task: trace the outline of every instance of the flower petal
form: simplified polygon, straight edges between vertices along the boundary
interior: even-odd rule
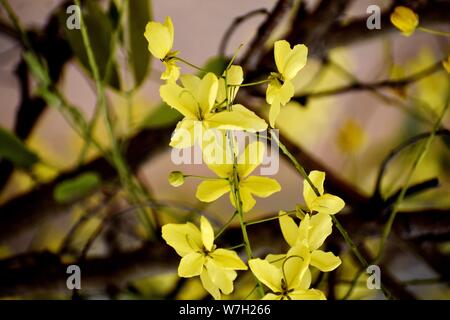
[[[254,206],[256,202],[251,193],[246,189],[240,189],[240,196],[242,204],[242,208],[243,212],[247,212],[251,210]],[[232,192],[230,192],[230,200],[233,206],[236,207],[234,196]]]
[[[290,44],[285,40],[279,40],[274,43],[274,56],[276,65],[279,72],[282,73],[285,68],[286,60],[288,59],[291,52]]]
[[[198,88],[198,96],[197,98],[199,103],[202,110],[202,115],[204,116],[209,113],[214,104],[217,95],[218,87],[218,80],[215,74],[209,72],[204,76],[200,82],[200,86]]]
[[[239,257],[235,251],[224,249],[217,249],[210,253],[210,255],[216,264],[221,267],[226,269],[237,270],[247,270],[247,266],[244,263]]]
[[[193,252],[198,251],[203,247],[201,239],[201,235],[199,230],[196,226],[189,222],[185,224],[167,224],[162,227],[162,237],[167,243],[169,245],[174,248],[179,255],[183,257],[188,254]]]
[[[254,113],[243,106],[238,104],[232,106],[231,112],[226,110],[216,113],[210,115],[205,118],[205,122],[207,122],[209,128],[215,128],[225,130],[246,130],[250,132],[255,132],[262,131],[267,129],[267,124],[264,120],[260,118]]]
[[[195,140],[195,129],[196,123],[202,123],[199,121],[197,121],[185,118],[177,123],[176,128],[172,134],[171,140],[169,145],[173,148],[181,149],[186,148],[193,147]]]
[[[275,126],[276,119],[277,119],[280,112],[280,104],[279,99],[278,97],[274,99],[273,102],[270,107],[269,116],[269,122],[271,127],[274,128]]]
[[[197,98],[198,100],[198,93],[201,81],[202,80],[198,77],[194,75],[190,74],[183,74],[180,78],[182,84],[184,88],[185,88],[192,93],[196,100]]]
[[[207,269],[204,268],[200,275],[200,277],[202,284],[206,291],[210,293],[216,300],[220,300],[221,296],[220,290],[219,290],[218,286],[215,285],[209,275]]]
[[[286,215],[279,215],[279,221],[282,234],[285,240],[291,247],[295,245],[297,240],[298,234],[299,229],[297,224],[295,222],[290,216]],[[280,213],[281,214],[282,210]]]
[[[315,170],[310,172],[309,177],[312,183],[318,190],[321,196],[324,192],[323,186],[325,178],[325,172],[317,171]],[[308,208],[311,209],[311,205],[313,201],[317,198],[317,196],[306,179],[305,178],[303,185],[303,196],[305,201]]]
[[[210,223],[205,216],[201,216],[200,221],[200,226],[201,236],[203,244],[206,249],[206,250],[211,251],[212,248],[214,243],[214,231]]]
[[[265,145],[260,141],[256,141],[247,145],[243,153],[239,156],[237,164],[237,168],[239,177],[243,179],[249,175],[254,169],[262,163],[265,151]]]
[[[230,191],[230,185],[228,181],[224,179],[212,179],[208,180],[205,180],[200,183],[197,188],[196,197],[201,201],[206,202],[210,202],[214,201],[226,193]]]
[[[204,255],[198,252],[193,252],[189,254],[184,256],[181,260],[178,269],[178,275],[181,277],[185,277],[187,278],[197,276],[201,274],[205,260],[205,259]]]
[[[172,59],[168,61],[164,61],[163,63],[165,66],[165,70],[161,75],[161,79],[173,83],[179,78],[180,74],[180,67],[178,67],[175,61],[175,60]]]
[[[332,219],[328,214],[320,212],[320,213],[313,215],[310,220],[311,229],[309,233],[308,243],[311,250],[315,250],[321,247],[325,240],[332,232]]]
[[[173,108],[174,108],[186,117],[193,119],[197,119],[197,115],[198,111],[197,103],[194,98],[190,92],[174,83],[167,83],[160,87],[160,95],[163,101]]]
[[[274,292],[282,292],[281,286],[282,274],[281,270],[276,267],[268,262],[269,261],[264,260],[257,258],[259,259],[251,259],[249,262],[249,266],[252,272],[262,283],[268,287]]]
[[[209,276],[214,284],[225,294],[230,294],[233,290],[233,282],[237,276],[237,273],[233,270],[227,270],[219,266],[213,261],[209,260],[206,266]]]
[[[265,295],[262,299],[263,300],[282,300],[283,296],[282,295],[278,295],[271,293],[269,293]]]
[[[271,195],[276,192],[280,192],[281,188],[280,184],[274,179],[266,177],[260,176],[251,176],[242,180],[240,184],[241,188],[245,188],[253,194],[261,198],[265,198]]]
[[[325,194],[320,197],[317,197],[311,204],[310,210],[328,214],[328,215],[332,215],[335,214],[340,211],[345,207],[345,202],[340,198],[336,196],[329,194]]]
[[[308,48],[303,44],[295,45],[286,61],[282,72],[281,72],[285,80],[289,80],[293,79],[302,68],[306,65],[308,52]]]
[[[307,290],[296,290],[290,293],[289,292],[289,297],[294,300],[326,300],[326,298],[322,291],[315,289],[311,289]]]
[[[172,48],[173,44],[173,26],[169,16],[167,17],[164,25],[160,23],[152,21],[147,24],[145,30],[144,36],[145,36],[148,42],[148,48],[152,55],[159,59],[163,59],[169,53]],[[169,28],[169,23],[172,29]]]
[[[341,263],[341,259],[333,254],[332,252],[325,252],[320,250],[316,250],[311,253],[311,265],[317,268],[321,271],[324,272],[328,272],[333,270],[337,268]]]

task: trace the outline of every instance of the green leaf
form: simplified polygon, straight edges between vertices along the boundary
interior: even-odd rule
[[[143,122],[142,126],[148,128],[160,128],[169,127],[180,121],[183,117],[181,113],[167,105],[166,103],[162,102],[155,111],[150,114]]]
[[[105,12],[104,14],[97,1],[91,0],[84,0],[82,8],[84,21],[86,25],[91,45],[99,71],[100,76],[103,80],[105,76],[108,59],[110,52],[110,44],[113,32],[113,23]],[[68,41],[74,54],[80,62],[92,76],[92,72],[89,63],[86,50],[82,40],[81,31],[76,29],[71,30],[66,27],[66,20],[68,17],[65,11],[59,13],[59,20]],[[120,82],[116,64],[114,62],[110,69],[108,77],[105,82],[115,89],[120,89]]]
[[[147,42],[144,36],[145,26],[151,19],[150,0],[130,0],[128,3],[128,14],[130,50],[130,56],[132,64],[132,69],[136,87],[140,85],[146,77],[150,62],[150,54],[147,46]]]
[[[101,183],[101,179],[97,173],[93,172],[86,172],[72,179],[69,179],[62,182],[55,186],[53,194],[55,200],[59,203],[69,203],[82,198],[91,193],[100,187]]]
[[[229,62],[227,59],[221,56],[218,56],[208,59],[203,69],[208,72],[212,72],[216,74],[218,77],[222,76],[222,75],[226,68]]]
[[[28,149],[20,139],[10,132],[0,127],[0,158],[4,158],[10,161],[16,165],[27,169],[39,161],[38,156],[33,152]]]

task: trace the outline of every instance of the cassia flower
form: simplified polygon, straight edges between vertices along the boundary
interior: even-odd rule
[[[237,276],[236,270],[247,270],[247,266],[244,264],[235,251],[217,248],[214,242],[214,231],[208,220],[203,216],[200,217],[200,230],[193,224],[189,222],[185,224],[167,224],[162,227],[162,237],[182,258],[178,267],[178,276],[187,278],[200,276],[203,287],[216,299],[220,299],[221,293],[226,294],[230,294],[233,290],[233,282]]]
[[[195,141],[202,138],[195,130],[197,124],[203,129],[218,128],[216,129],[243,130],[247,130],[252,132],[265,130],[268,127],[265,121],[257,116],[251,111],[239,104],[233,105],[230,111],[226,110],[218,112],[213,108],[216,100],[219,84],[217,77],[212,73],[207,73],[202,79],[193,75],[182,75],[181,80],[183,87],[175,83],[167,83],[160,87],[160,95],[163,101],[180,112],[185,118],[179,122],[171,139],[170,146],[177,148],[184,148],[193,146]]]
[[[346,203],[340,198],[334,195],[329,194],[324,192],[325,172],[317,171],[310,171],[309,178],[314,186],[316,187],[319,192],[320,196],[317,196],[306,179],[304,181],[303,192],[303,196],[307,207],[310,213],[325,213],[331,215],[335,214],[343,209]]]
[[[219,80],[219,85],[217,97],[216,99],[219,104],[225,101],[232,101],[234,100],[239,89],[239,85],[241,85],[244,79],[243,74],[243,70],[241,66],[231,65],[229,69],[227,70]],[[228,87],[228,90],[225,89]]]
[[[419,17],[414,11],[407,7],[403,6],[398,6],[394,8],[394,12],[390,14],[390,19],[393,25],[401,31],[403,35],[408,36],[412,35],[419,23]]]
[[[262,163],[265,148],[263,142],[253,142],[246,147],[244,152],[240,156],[237,162],[237,172],[243,212],[249,212],[254,206],[256,202],[252,195],[264,198],[269,196],[274,193],[280,191],[281,187],[277,181],[271,178],[259,176],[249,176],[254,169]],[[232,191],[233,179],[233,163],[217,164],[207,163],[208,167],[221,178],[214,178],[206,180],[200,183],[197,189],[196,197],[203,202],[210,202],[214,201],[226,193],[230,192],[230,199],[233,206],[236,206]]]
[[[355,121],[349,118],[340,129],[337,137],[337,141],[338,145],[342,152],[349,154],[355,154],[362,149],[367,140],[367,136],[365,132],[361,126]]]
[[[152,55],[162,61],[166,68],[162,74],[161,79],[171,82],[175,82],[178,78],[180,74],[180,69],[176,64],[176,56],[179,51],[171,51],[173,46],[174,38],[174,29],[172,21],[170,17],[167,16],[163,24],[153,21],[147,23],[144,35],[148,42],[148,48]]]
[[[330,215],[323,213],[319,213],[312,216],[306,214],[298,226],[293,218],[281,212],[279,218],[280,227],[284,238],[286,241],[299,255],[313,266],[324,272],[328,272],[333,270],[341,264],[341,260],[331,252],[325,252],[319,249],[323,244],[326,239],[332,232],[332,221]]]
[[[276,119],[280,111],[280,106],[287,104],[294,94],[294,87],[291,81],[305,65],[307,60],[308,48],[302,44],[295,45],[291,50],[290,44],[285,40],[280,40],[275,42],[274,47],[274,55],[278,73],[272,72],[269,78],[270,80],[266,93],[266,102],[271,105],[269,116],[269,121],[271,126],[274,127]]]
[[[295,247],[289,251],[285,259],[275,264],[271,263],[267,260],[257,259],[250,259],[249,266],[253,274],[266,286],[273,292],[267,293],[262,300],[326,300],[325,296],[320,290],[314,289],[309,289],[311,282],[311,274],[308,268],[308,261],[298,256]]]

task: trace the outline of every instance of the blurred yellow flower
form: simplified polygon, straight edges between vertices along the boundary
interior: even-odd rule
[[[245,151],[240,156],[237,162],[237,170],[239,185],[239,190],[241,198],[243,211],[248,212],[253,208],[256,202],[252,195],[265,198],[276,192],[280,191],[281,187],[277,181],[271,178],[259,176],[249,176],[254,169],[262,163],[265,148],[263,142],[254,142],[246,147]],[[230,197],[231,203],[235,206],[234,197],[232,193],[233,170],[233,163],[217,164],[206,163],[209,168],[220,177],[206,180],[200,183],[197,189],[196,197],[203,202],[210,202],[214,201],[226,193],[230,192]]]
[[[365,132],[361,126],[355,121],[349,118],[340,129],[337,137],[337,141],[338,145],[342,152],[349,154],[354,154],[360,151],[363,147],[367,141],[367,137]]]
[[[224,249],[218,249],[214,243],[214,231],[208,220],[203,216],[200,217],[200,230],[193,224],[189,222],[185,224],[167,224],[162,227],[162,238],[182,257],[178,269],[178,276],[187,278],[200,276],[203,287],[216,299],[220,299],[221,293],[226,294],[230,294],[233,290],[233,282],[237,276],[236,270],[247,270],[247,266],[244,264],[235,251]]]
[[[212,73],[208,73],[201,79],[193,75],[184,75],[181,77],[182,87],[175,83],[168,83],[160,87],[160,95],[163,101],[180,112],[185,118],[179,122],[171,139],[170,146],[176,148],[182,148],[191,147],[197,141],[202,142],[200,135],[195,131],[196,127],[196,123],[200,125],[202,129],[207,129],[212,128],[234,130],[247,130],[252,132],[265,130],[267,126],[266,122],[257,116],[251,111],[239,104],[233,105],[231,111],[226,110],[219,112],[215,112],[214,107],[218,91],[219,82],[216,76]]]
[[[304,181],[303,192],[303,196],[307,206],[310,213],[325,213],[331,215],[335,214],[344,208],[345,204],[343,200],[337,196],[326,193],[324,193],[324,188],[325,172],[317,171],[310,171],[309,178],[313,184],[318,190],[320,194],[318,197],[306,179]]]
[[[166,68],[162,74],[161,79],[173,82],[177,80],[180,74],[179,68],[176,64],[176,59],[175,57],[178,53],[178,51],[171,52],[174,40],[174,29],[172,21],[170,17],[167,16],[163,24],[152,21],[148,22],[145,29],[144,35],[148,42],[148,48],[152,55],[161,60],[164,64]]]
[[[341,260],[331,252],[325,252],[319,249],[323,244],[326,239],[332,232],[332,221],[330,215],[323,213],[319,213],[310,217],[307,213],[298,226],[293,219],[287,215],[280,212],[279,221],[281,230],[284,238],[289,245],[294,248],[298,255],[310,264],[323,272],[328,272],[333,270],[341,264]]]
[[[446,58],[448,59],[446,59],[442,62],[443,66],[448,73],[450,73],[450,55]]]
[[[409,36],[414,33],[415,30],[419,23],[419,17],[414,11],[407,7],[403,6],[398,6],[394,8],[394,12],[390,15],[390,19],[393,25],[401,31],[404,36]]]
[[[269,78],[270,81],[266,93],[266,102],[271,105],[269,116],[269,120],[271,127],[274,127],[276,119],[280,111],[280,106],[288,103],[294,94],[294,86],[291,80],[295,77],[300,70],[306,65],[308,50],[306,46],[302,44],[295,45],[291,50],[290,44],[285,40],[280,40],[275,42],[274,47],[274,55],[278,73],[272,72]]]
[[[280,264],[271,264],[268,260],[256,259],[249,260],[249,266],[254,275],[273,292],[267,293],[262,300],[326,300],[325,296],[320,290],[314,289],[309,289],[311,282],[311,274],[308,268],[308,262],[297,255],[296,248],[292,248],[285,259]]]

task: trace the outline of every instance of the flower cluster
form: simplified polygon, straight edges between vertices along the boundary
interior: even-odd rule
[[[243,240],[242,246],[247,250],[248,267],[234,250],[216,248],[213,227],[205,216],[200,216],[200,228],[190,222],[182,224],[167,224],[162,227],[162,238],[182,257],[178,269],[178,276],[187,278],[199,276],[203,287],[216,299],[220,299],[222,294],[230,294],[234,288],[233,284],[237,276],[236,271],[250,269],[254,276],[272,292],[265,294],[264,299],[324,299],[325,295],[319,290],[311,288],[311,266],[323,272],[333,271],[341,263],[340,259],[330,252],[325,252],[319,249],[332,231],[331,215],[341,210],[345,204],[339,197],[324,192],[325,172],[312,171],[303,187],[305,206],[298,215],[301,221],[298,225],[290,215],[296,211],[288,213],[281,211],[279,216],[269,219],[279,219],[282,234],[290,248],[286,254],[270,255],[263,259],[253,259],[246,230],[245,214],[256,205],[255,197],[265,198],[281,190],[281,186],[275,179],[254,175],[255,170],[263,161],[266,146],[260,141],[253,142],[240,149],[236,142],[236,134],[243,131],[254,134],[268,129],[268,123],[243,105],[234,102],[240,87],[267,83],[266,100],[270,106],[269,123],[273,128],[281,107],[290,101],[294,93],[293,79],[306,64],[308,48],[300,44],[293,47],[285,40],[276,41],[274,45],[274,56],[277,70],[263,80],[252,83],[244,83],[244,70],[232,60],[221,76],[205,71],[180,58],[178,51],[173,51],[174,31],[172,20],[168,16],[163,24],[152,21],[147,24],[144,35],[148,41],[148,48],[152,55],[161,60],[166,68],[160,78],[167,81],[160,87],[160,96],[165,103],[182,114],[183,118],[177,125],[171,139],[170,146],[177,149],[190,148],[195,145],[201,148],[204,161],[216,177],[206,178],[197,186],[196,198],[204,202],[213,202],[225,194],[229,194],[231,203],[235,210],[232,217],[239,217]],[[202,71],[202,77],[190,74],[181,75],[177,62],[185,63]],[[181,186],[189,176],[175,170],[169,176],[169,182],[174,186]],[[208,152],[210,143],[216,145],[224,139],[231,148],[213,152]],[[197,134],[198,129],[215,129],[218,135],[209,139]],[[263,288],[260,284],[260,293]]]

